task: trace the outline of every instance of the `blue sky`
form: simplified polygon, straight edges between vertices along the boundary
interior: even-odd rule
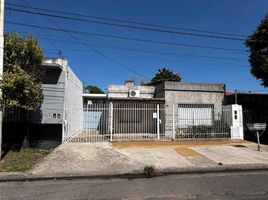
[[[76,38],[89,44],[103,54],[115,60],[126,67],[123,67],[101,56],[72,38],[67,33],[20,26],[6,23],[5,31],[15,30],[24,34],[31,33],[38,37],[47,57],[57,57],[56,51],[61,50],[64,57],[68,60],[70,65],[84,84],[96,85],[105,90],[109,84],[122,84],[126,79],[133,78],[138,81],[142,79],[141,74],[150,80],[160,67],[166,67],[181,74],[183,82],[193,82],[226,83],[227,90],[256,91],[268,91],[260,85],[260,81],[256,80],[250,73],[247,52],[237,52],[208,49],[145,43],[84,35],[75,35]],[[223,1],[217,0],[112,0],[81,0],[77,1],[69,0],[25,0],[28,4],[34,7],[79,13],[80,14],[140,22],[160,25],[236,34],[241,35],[248,35],[254,31],[256,27],[267,12],[268,0],[227,0]],[[189,36],[123,28],[105,25],[52,18],[54,25],[44,17],[7,10],[5,14],[5,20],[55,28],[55,23],[66,29],[71,30],[136,38],[199,45],[247,50],[242,41],[237,41]],[[13,3],[25,5],[25,1],[17,0],[6,0],[6,3]],[[134,73],[126,68],[130,68],[139,74]],[[136,49],[129,52],[125,49]],[[140,49],[149,53],[139,52]]]

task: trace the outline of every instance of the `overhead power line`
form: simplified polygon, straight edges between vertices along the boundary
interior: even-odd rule
[[[128,48],[120,46],[116,46],[104,45],[89,43],[87,41],[83,41],[85,42],[89,45],[101,48],[105,48],[119,50],[121,50],[135,52],[141,53],[140,52],[156,54],[169,55],[178,57],[186,57],[197,58],[201,58],[212,59],[229,61],[230,60],[234,61],[238,61],[242,59],[224,56],[210,56],[191,54],[180,54],[172,52],[164,51],[155,51],[143,49],[132,48]],[[53,38],[43,37],[38,36],[38,38],[48,40],[53,40],[59,42],[64,42],[69,43],[76,44],[76,42],[71,40],[54,39]],[[74,48],[73,50],[75,50]]]
[[[218,32],[212,31],[203,30],[190,28],[186,28],[174,26],[167,26],[156,24],[145,23],[133,21],[119,19],[103,17],[98,16],[81,14],[77,13],[63,11],[48,9],[33,7],[32,8],[36,10],[54,13],[68,15],[81,17],[85,18],[89,18],[101,20],[117,22],[122,23],[132,24],[146,26],[162,28],[169,29],[173,29],[196,32],[213,34],[220,35],[233,36],[242,37],[246,37],[245,35],[229,33]],[[27,6],[19,4],[11,3],[6,3],[7,5],[15,7],[24,8],[28,8]]]
[[[127,69],[127,70],[132,72],[136,74],[145,78],[147,78],[146,76],[139,72],[116,60],[117,59],[111,58],[111,57],[104,54],[98,50],[83,42],[83,40],[81,40],[69,32],[65,30],[59,25],[55,22],[46,16],[44,16],[46,19],[48,21],[59,29],[63,32],[67,34],[68,36],[82,44],[82,45],[86,47],[90,50],[112,62],[123,68]],[[32,7],[24,0],[22,1],[29,6],[30,9]],[[36,11],[37,13],[39,12],[37,11]]]
[[[92,20],[82,19],[71,17],[63,16],[55,14],[51,14],[39,12],[32,11],[20,9],[12,8],[6,8],[9,10],[31,14],[35,15],[39,15],[49,17],[59,18],[61,19],[78,21],[106,25],[120,27],[135,29],[149,31],[164,33],[166,33],[178,35],[183,35],[190,36],[207,38],[218,39],[228,40],[237,41],[244,41],[245,39],[246,38],[241,38],[228,36],[212,35],[195,33],[189,32],[175,31],[164,29],[154,28],[144,27],[132,25],[127,25],[109,22],[97,21]]]
[[[166,45],[175,46],[181,46],[197,48],[202,48],[209,49],[220,50],[236,52],[241,52],[246,53],[247,51],[248,50],[237,49],[227,48],[210,46],[202,45],[197,45],[181,43],[171,42],[161,41],[144,39],[127,37],[114,35],[105,34],[101,34],[93,32],[85,32],[72,30],[66,29],[61,29],[43,26],[36,25],[23,23],[15,22],[7,20],[6,19],[5,23],[16,25],[29,27],[33,28],[44,29],[53,31],[57,31],[62,32],[62,31],[71,33],[83,35],[87,35],[101,37],[105,38],[131,41],[135,41],[149,43]]]
[[[47,36],[45,36],[47,39],[48,43],[52,46],[57,49],[57,48],[54,43],[51,42]],[[36,23],[38,23],[37,19],[35,18],[31,19]],[[50,51],[50,54],[54,54],[59,55],[58,51],[57,53],[51,53]],[[40,31],[43,31],[41,28]],[[47,51],[46,53],[48,53]]]
[[[145,56],[145,54],[138,55],[136,54],[132,54],[119,52],[112,50],[114,51],[108,51],[109,55],[113,55],[126,57],[129,58],[134,57],[132,58],[144,59],[152,61],[158,60],[159,61],[163,61],[172,62],[180,65],[183,66],[183,62],[185,64],[197,64],[204,67],[211,67],[215,69],[218,68],[226,69],[235,68],[245,69],[249,69],[247,65],[243,65],[236,63],[224,62],[220,62],[217,60],[202,59],[202,58],[191,56],[187,57],[175,56],[172,57],[176,59],[163,58],[160,56]],[[77,48],[67,49],[68,48],[64,49],[64,52],[77,52],[79,51],[86,52],[86,49],[80,48],[75,49]],[[104,47],[100,47],[100,49],[105,49]],[[55,53],[58,52],[53,49]],[[97,46],[93,45],[91,45],[95,47]],[[155,54],[157,53],[152,53]]]
[[[214,62],[213,66],[217,67],[217,66],[222,64],[227,65],[232,65],[228,67],[233,67],[234,65],[237,67],[244,68],[249,66],[239,64],[239,63],[232,61],[243,61],[244,59],[235,58],[231,57],[223,56],[210,56],[191,54],[178,54],[173,52],[163,51],[155,51],[142,49],[132,48],[127,48],[120,46],[100,45],[101,44],[88,43],[88,41],[83,41],[86,43],[91,46],[92,46],[103,49],[111,49],[115,50],[142,53],[155,54],[172,56],[178,58],[189,59],[198,59],[201,61],[205,60],[207,64],[213,64],[210,62]],[[74,44],[79,45],[76,41],[70,40],[65,40],[59,39],[59,37],[54,38],[50,35],[46,35],[46,37],[41,37],[39,34],[38,37],[40,39],[51,40],[53,41],[70,43]],[[80,48],[73,48],[69,49],[64,47],[64,51],[75,51],[73,52],[80,51],[86,51],[86,49]],[[52,49],[57,53],[54,54],[59,54],[59,50]],[[131,57],[133,55],[127,54],[128,57]],[[28,32],[23,36],[27,37],[28,35],[27,36]],[[141,58],[141,56],[139,55],[135,57]],[[113,53],[109,52],[109,56],[111,53],[113,56],[114,50]],[[182,60],[180,60],[181,64]],[[123,55],[126,56],[126,54]]]

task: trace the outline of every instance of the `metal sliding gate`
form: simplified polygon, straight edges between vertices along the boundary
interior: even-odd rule
[[[164,132],[164,104],[142,103],[123,103],[119,102],[114,104],[113,102],[111,112],[112,112],[111,125],[112,134],[110,140],[122,140],[126,139],[133,140],[156,139],[160,139],[160,137]]]
[[[160,136],[163,135],[164,129],[164,104],[144,103],[132,103],[114,102],[106,103],[100,102],[102,103],[95,103],[86,105],[83,109],[83,129],[77,134],[65,141],[68,142],[95,142],[119,140],[133,140],[156,139],[160,139]]]

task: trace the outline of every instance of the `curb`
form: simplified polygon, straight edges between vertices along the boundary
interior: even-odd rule
[[[145,174],[140,171],[132,172],[133,173],[117,174],[95,175],[82,174],[70,175],[61,175],[47,176],[49,175],[40,176],[28,174],[25,173],[20,175],[5,175],[1,177],[0,173],[0,182],[22,182],[31,181],[54,180],[68,180],[91,179],[116,179],[114,178],[123,179],[128,179],[149,178],[158,177],[171,175],[204,174],[216,173],[249,172],[253,172],[268,171],[268,165],[237,165],[235,166],[218,166],[210,168],[193,168],[191,169],[187,168],[169,169],[158,171],[156,171],[155,175],[150,177],[146,176]]]

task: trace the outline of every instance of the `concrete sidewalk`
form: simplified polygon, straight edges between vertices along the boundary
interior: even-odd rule
[[[72,177],[114,177],[122,175],[142,175],[143,166],[154,165],[157,171],[165,174],[176,173],[201,173],[227,171],[252,170],[268,170],[268,149],[265,145],[262,152],[256,151],[256,144],[242,141],[238,142],[223,142],[199,141],[196,143],[180,143],[176,142],[164,143],[155,142],[139,143],[130,143],[133,145],[125,145],[128,143],[103,143],[63,144],[58,147],[42,161],[27,173],[8,174],[0,173],[0,180],[16,179],[17,178],[28,179],[49,178],[53,177],[57,178]]]
[[[111,143],[75,143],[71,144],[63,144],[58,147],[41,162],[31,170],[28,172],[35,175],[68,175],[85,174],[96,175],[117,174],[121,174],[133,172],[142,168],[142,164],[128,157],[113,150]]]
[[[135,142],[116,144],[114,146],[114,150],[146,165],[152,164],[157,168],[155,169],[163,170],[171,168],[186,168],[190,169],[199,168],[214,168],[220,165],[224,165],[228,167],[242,165],[268,165],[268,149],[265,145],[260,153],[256,149],[256,145],[257,144],[245,141],[210,141],[193,141],[171,142],[167,142],[163,144],[156,142],[147,143],[141,142],[135,143]]]

